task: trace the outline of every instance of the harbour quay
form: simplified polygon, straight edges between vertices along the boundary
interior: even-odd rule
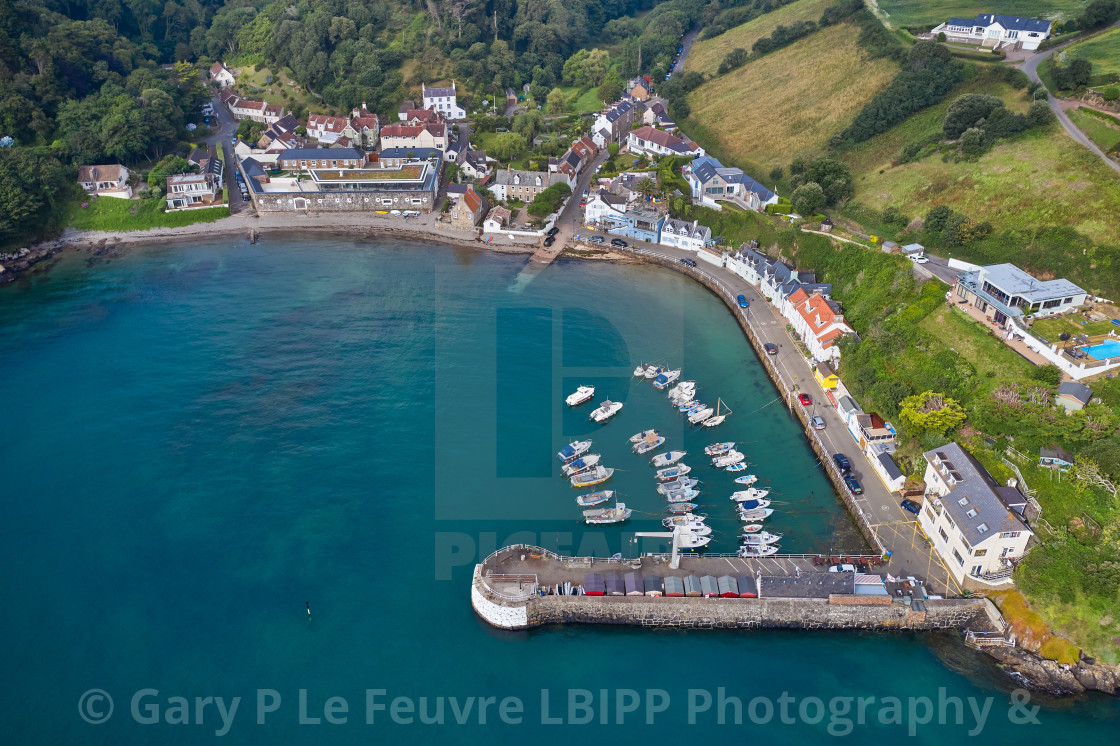
[[[472,605],[481,618],[497,629],[527,629],[553,624],[607,624],[690,628],[766,628],[904,630],[960,629],[987,636],[1003,636],[1006,627],[996,607],[985,598],[948,599],[927,595],[920,580],[884,577],[857,571],[831,572],[813,555],[776,555],[764,558],[741,558],[731,555],[680,555],[679,566],[673,568],[670,554],[646,554],[634,559],[566,557],[538,547],[517,544],[500,549],[475,566],[471,589]]]

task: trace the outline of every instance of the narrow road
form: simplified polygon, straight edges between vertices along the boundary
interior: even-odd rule
[[[232,214],[238,214],[251,205],[242,196],[237,182],[234,175],[236,169],[233,150],[231,141],[237,131],[239,123],[225,105],[215,96],[211,100],[218,123],[218,128],[206,139],[206,143],[213,148],[221,148],[225,165],[223,176],[228,200],[228,205]]]
[[[1048,91],[1047,98],[1048,103],[1063,128],[1073,139],[1093,152],[1115,171],[1120,174],[1120,164],[1106,156],[1102,150],[1072,122],[1058,99]],[[1080,37],[1048,50],[1031,55],[1025,59],[1020,69],[1033,81],[1037,83],[1042,83],[1037,71],[1039,64],[1059,50],[1084,39]],[[1096,32],[1100,33],[1120,25],[1120,21]]]
[[[697,24],[682,38],[681,45],[682,51],[676,64],[672,67],[670,72],[674,74],[683,71],[685,62],[692,44],[698,36],[701,30],[701,24]]]

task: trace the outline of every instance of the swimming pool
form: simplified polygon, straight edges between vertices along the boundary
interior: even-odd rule
[[[1100,360],[1112,357],[1120,357],[1120,340],[1108,340],[1100,344],[1084,348],[1085,352],[1094,359]]]

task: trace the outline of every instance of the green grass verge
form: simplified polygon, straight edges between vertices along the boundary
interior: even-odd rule
[[[1093,65],[1093,73],[1120,73],[1120,28],[1117,28],[1090,38],[1061,51],[1060,55],[1064,62],[1078,58],[1088,59]]]
[[[64,227],[82,230],[118,232],[156,228],[180,227],[203,222],[212,222],[229,216],[230,212],[227,206],[166,213],[163,209],[165,205],[164,199],[127,200],[108,197],[99,197],[90,202],[88,208],[81,208],[82,200],[69,204]]]
[[[1080,110],[1070,110],[1066,113],[1082,132],[1083,132],[1099,147],[1106,153],[1120,143],[1120,128]]]
[[[1120,328],[1108,321],[1082,323],[1083,319],[1077,315],[1063,315],[1065,316],[1046,318],[1037,320],[1033,323],[1032,332],[1043,337],[1053,343],[1057,343],[1061,333],[1094,335],[1105,334],[1112,330],[1120,331]]]

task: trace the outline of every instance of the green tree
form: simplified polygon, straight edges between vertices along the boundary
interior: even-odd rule
[[[624,88],[623,83],[617,73],[612,69],[607,73],[598,89],[597,95],[600,101],[608,104],[617,100],[621,97]]]
[[[620,149],[619,144],[613,142],[608,144],[607,148],[608,154],[611,158],[616,157]]]
[[[544,127],[544,117],[540,111],[534,109],[516,115],[513,119],[513,131],[524,136],[528,140],[532,140]]]
[[[1042,127],[1047,125],[1054,121],[1055,117],[1046,99],[1032,101],[1027,112],[1027,119],[1030,126],[1037,127]]]
[[[58,205],[73,183],[74,171],[61,163],[54,153],[45,148],[29,148],[9,147],[0,149],[0,244],[38,237],[50,223]]]
[[[957,98],[950,104],[943,122],[943,131],[947,139],[954,140],[961,136],[968,129],[976,126],[978,122],[989,117],[994,110],[1004,106],[1003,100],[997,96],[982,94],[965,94]]]
[[[806,217],[815,214],[825,203],[825,195],[821,186],[815,182],[808,182],[800,185],[793,192],[790,199],[794,210],[799,214]]]
[[[198,168],[182,157],[174,155],[169,155],[160,160],[152,169],[148,175],[147,181],[149,188],[165,190],[167,177],[171,175],[195,172]]]
[[[635,191],[640,195],[647,200],[655,196],[659,193],[659,189],[656,183],[647,176],[639,181],[635,187]]]
[[[828,158],[818,158],[803,167],[803,171],[794,175],[790,182],[795,189],[805,184],[816,183],[821,189],[825,199],[822,205],[831,206],[838,202],[851,197],[853,191],[851,181],[851,172],[848,165],[839,161]]]
[[[1108,86],[1101,91],[1102,95],[1105,100],[1110,102],[1120,100],[1120,87],[1114,86]]]
[[[963,132],[960,137],[960,143],[961,153],[967,157],[976,157],[983,153],[986,149],[985,134],[983,130],[975,127],[970,127]]]
[[[500,133],[495,136],[488,150],[489,154],[501,161],[512,161],[525,152],[528,143],[522,134],[512,133]]]
[[[769,175],[772,182],[776,182],[782,179],[784,175],[784,169],[780,166],[776,166],[771,170]]]
[[[547,96],[545,108],[548,114],[552,116],[563,114],[567,107],[567,100],[563,91],[559,88],[553,88]]]
[[[943,437],[948,432],[956,429],[965,422],[966,414],[959,402],[942,394],[927,390],[921,394],[910,396],[902,401],[899,410],[899,419],[915,438],[930,432]]]

